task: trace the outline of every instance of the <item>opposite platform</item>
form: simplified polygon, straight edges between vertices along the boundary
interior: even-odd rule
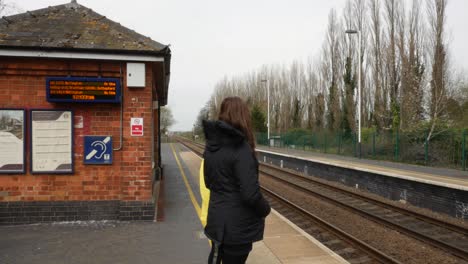
[[[468,191],[468,172],[459,170],[422,166],[385,161],[364,159],[360,159],[352,157],[314,152],[287,148],[276,148],[260,146],[256,150],[263,152],[276,154],[310,160],[328,165],[331,165],[385,175],[429,184],[438,185],[444,187]]]
[[[279,148],[257,147],[258,155],[260,161],[296,171],[311,176],[338,183],[378,195],[391,200],[409,204],[435,212],[440,213],[464,220],[468,218],[468,172],[449,169],[427,167],[383,161],[360,159],[350,157],[292,149]]]

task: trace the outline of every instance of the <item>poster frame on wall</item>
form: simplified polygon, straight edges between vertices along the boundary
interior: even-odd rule
[[[74,111],[69,109],[31,109],[29,112],[29,117],[30,151],[30,161],[31,159],[30,170],[31,174],[75,174],[74,167],[74,158],[73,160],[74,152],[74,131],[73,127],[74,119]],[[36,120],[33,120],[33,114],[36,112],[70,112],[70,152],[71,168],[68,170],[58,170],[60,171],[54,170],[34,170],[34,149],[35,143],[33,127],[33,122]]]
[[[15,111],[22,112],[23,121],[22,122],[22,128],[23,144],[22,148],[23,152],[22,163],[22,169],[20,170],[1,170],[0,168],[0,174],[25,174],[26,172],[26,133],[25,135],[26,129],[26,113],[25,109],[21,108],[0,108],[0,112],[7,111]]]

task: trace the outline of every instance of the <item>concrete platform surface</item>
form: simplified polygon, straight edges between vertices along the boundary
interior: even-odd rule
[[[328,264],[349,263],[340,257],[274,210],[272,212],[266,219],[266,225],[265,229],[264,240],[256,243],[255,242],[246,264]],[[198,176],[201,158],[196,155],[184,146],[177,144],[172,145],[181,159],[181,170],[186,172],[186,177],[194,193],[199,192],[199,182],[196,180]],[[194,195],[197,199],[199,194]],[[194,205],[195,208],[200,205]]]
[[[288,264],[330,264],[349,263],[295,225],[274,210],[267,218],[264,239],[262,242],[258,242],[254,244],[254,248],[249,257],[247,264],[279,263]]]

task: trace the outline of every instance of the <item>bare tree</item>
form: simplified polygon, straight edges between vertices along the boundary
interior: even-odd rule
[[[431,127],[428,139],[434,136],[437,124],[464,110],[465,104],[461,95],[456,98],[451,94],[452,87],[462,87],[450,78],[448,69],[447,42],[445,38],[445,11],[448,0],[415,0],[411,2],[400,0],[348,0],[341,18],[334,9],[330,12],[326,37],[321,52],[305,63],[296,61],[288,65],[265,65],[254,71],[220,80],[208,104],[210,117],[215,117],[219,111],[220,102],[226,97],[236,95],[242,97],[251,105],[258,105],[265,113],[267,108],[266,83],[260,81],[267,79],[270,90],[270,119],[272,132],[285,132],[292,128],[302,127],[316,131],[326,128],[335,131],[342,129],[355,132],[357,72],[361,68],[363,127],[375,125],[380,129],[409,129],[425,120],[430,121]],[[358,29],[362,34],[362,42],[358,43],[357,38],[344,34],[344,28]],[[447,105],[457,99],[457,106],[447,110]],[[360,45],[362,54],[360,66],[357,49]],[[427,13],[423,13],[424,3],[427,3]]]
[[[171,126],[175,124],[175,120],[173,116],[172,112],[170,108],[166,106],[161,108],[160,117],[160,122],[161,130],[162,134],[164,134],[168,131]]]
[[[330,130],[337,131],[341,126],[340,89],[339,81],[340,71],[340,40],[339,36],[342,30],[335,9],[332,9],[329,16],[327,35],[324,51],[325,59],[326,57],[325,65],[327,73],[328,89],[328,100],[327,104],[328,106],[327,125]]]
[[[290,90],[289,91],[291,115],[291,120],[290,118],[291,123],[289,127],[295,128],[299,128],[302,126],[303,116],[303,106],[304,104],[303,99],[304,89],[303,85],[305,77],[304,76],[303,66],[298,61],[294,61],[291,66],[289,73],[289,86]]]
[[[316,106],[315,113],[315,120],[316,124],[315,125],[317,130],[322,130],[326,128],[326,88],[328,85],[328,66],[325,53],[324,51],[318,58],[319,67],[318,65],[318,87],[317,94],[314,96],[315,98],[314,102]]]
[[[281,116],[282,98],[283,98],[282,93],[280,82],[280,74],[281,68],[278,66],[272,67],[271,72],[270,80],[268,84],[270,87],[270,121],[271,131],[276,132],[280,132],[280,120]]]
[[[343,82],[344,82],[343,93],[343,99],[342,108],[343,110],[342,123],[341,127],[347,135],[356,131],[356,115],[355,90],[357,84],[356,75],[357,70],[352,70],[360,66],[354,62],[358,60],[356,53],[356,38],[347,34],[344,34],[342,49],[343,53],[341,57],[345,59],[344,65]],[[347,0],[343,14],[345,27],[347,29],[355,29],[355,25],[354,21],[355,13],[351,0]]]
[[[383,52],[384,48],[383,39],[383,34],[381,12],[381,0],[370,0],[369,3],[371,21],[370,19],[371,27],[371,51],[370,62],[372,69],[371,83],[373,84],[374,96],[373,116],[374,122],[379,128],[385,127],[388,122],[385,122],[389,115],[387,111],[388,99],[388,90],[386,89],[383,66]]]
[[[199,136],[199,137],[203,136],[203,130],[202,121],[204,120],[208,120],[209,118],[209,107],[208,103],[201,109],[200,110],[193,126],[193,132],[194,136]]]
[[[427,0],[428,8],[429,32],[430,43],[432,50],[432,69],[430,85],[431,93],[430,110],[431,126],[430,131],[428,134],[428,140],[430,140],[433,135],[436,125],[445,114],[446,104],[448,98],[447,89],[448,76],[447,47],[445,40],[445,32],[446,14],[447,0]]]
[[[10,1],[2,0],[0,0],[0,17],[10,15],[24,11],[20,8],[14,3]]]
[[[397,97],[398,93],[399,83],[399,78],[397,60],[396,54],[397,44],[397,33],[398,11],[398,7],[400,3],[400,0],[385,0],[384,6],[385,8],[385,15],[387,23],[387,33],[388,43],[386,49],[386,56],[387,74],[386,78],[388,78],[388,87],[390,98],[391,115],[390,120],[392,120],[392,129],[398,129],[399,123],[399,106]]]
[[[402,75],[400,96],[401,108],[401,120],[400,127],[406,129],[418,124],[424,117],[423,97],[424,97],[423,89],[425,68],[424,63],[422,35],[424,31],[420,18],[421,14],[421,0],[413,0],[409,15],[407,22],[407,47],[401,47]]]
[[[399,130],[402,125],[402,105],[403,95],[406,91],[406,87],[403,85],[405,80],[403,79],[409,79],[409,74],[406,69],[410,68],[406,51],[407,47],[406,44],[407,40],[406,33],[406,11],[405,4],[399,1],[396,6],[396,41],[397,53],[396,57],[397,63],[397,76],[399,76],[398,81],[397,88],[395,91],[395,102],[392,109],[393,111],[393,128]]]
[[[317,94],[318,88],[318,83],[317,68],[312,58],[309,57],[307,64],[305,93],[305,101],[306,103],[304,107],[305,108],[306,128],[313,130],[317,130],[316,126],[316,122],[317,112],[316,114],[317,105],[315,101],[315,98]]]
[[[315,97],[316,111],[315,115],[316,115],[315,119],[316,125],[315,123],[316,128],[320,130],[324,128],[325,126],[325,104],[326,104],[325,100],[325,96],[323,92],[319,92]]]
[[[4,0],[0,0],[0,16],[3,15],[3,11],[4,11],[6,6],[5,5],[5,1]]]
[[[361,43],[358,43],[358,48],[362,50],[360,50],[361,58],[354,59],[357,66],[355,68],[360,68],[361,72],[361,80],[360,78],[361,86],[361,107],[362,115],[361,113],[362,125],[365,127],[369,126],[370,122],[369,121],[371,106],[371,90],[367,86],[367,71],[368,64],[366,61],[366,50],[368,38],[368,30],[367,26],[368,22],[367,7],[367,0],[353,0],[353,11],[354,15],[353,18],[354,28],[358,29],[361,35]],[[361,64],[357,63],[361,62]],[[357,72],[358,70],[354,71]]]

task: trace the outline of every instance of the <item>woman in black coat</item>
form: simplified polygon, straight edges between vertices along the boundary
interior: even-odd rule
[[[210,191],[210,196],[205,234],[212,242],[212,248],[209,259],[209,264],[215,264],[245,263],[249,253],[252,248],[252,243],[263,239],[265,220],[270,211],[270,206],[261,194],[258,179],[258,163],[255,153],[255,142],[251,127],[249,108],[239,97],[228,97],[222,103],[218,121],[204,121],[203,124],[206,141],[204,156],[204,173],[205,185]]]

